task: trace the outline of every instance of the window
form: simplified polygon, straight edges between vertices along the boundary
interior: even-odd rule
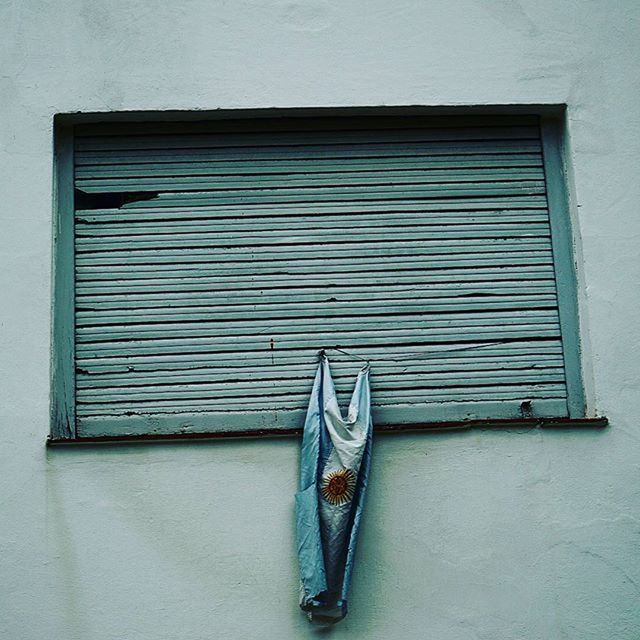
[[[584,416],[584,406],[579,363],[576,298],[560,144],[561,123],[533,116],[445,117],[380,116],[272,117],[184,123],[83,124],[58,128],[53,431],[60,438],[285,429],[301,427],[320,348],[336,347],[371,361],[374,417],[378,424],[415,424],[454,420]],[[337,387],[346,405],[357,362],[341,352],[332,352]]]

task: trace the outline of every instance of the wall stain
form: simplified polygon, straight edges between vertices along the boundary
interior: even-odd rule
[[[328,28],[331,22],[328,7],[325,3],[312,1],[310,2],[289,2],[283,3],[280,7],[280,21],[284,27],[294,31],[315,32],[322,31]]]

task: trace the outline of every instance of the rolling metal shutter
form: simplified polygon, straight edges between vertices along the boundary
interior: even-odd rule
[[[374,416],[377,423],[421,423],[445,420],[567,415],[567,394],[540,132],[536,118],[468,119],[377,118],[355,120],[346,118],[173,126],[77,127],[75,138],[75,317],[76,417],[79,436],[301,427],[320,348],[336,346],[371,361]],[[346,406],[359,363],[339,352],[330,352],[338,390]]]

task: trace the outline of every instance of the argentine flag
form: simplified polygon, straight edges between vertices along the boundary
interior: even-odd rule
[[[347,597],[370,466],[372,434],[370,399],[369,368],[368,364],[359,372],[346,418],[343,417],[339,407],[327,357],[323,352],[315,379],[304,428],[301,456],[300,490],[296,495],[297,542],[301,581],[300,605],[314,624],[330,624],[340,620],[347,614]]]

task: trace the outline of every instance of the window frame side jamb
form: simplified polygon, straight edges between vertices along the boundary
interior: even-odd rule
[[[73,169],[74,165],[73,136],[73,127],[68,125],[54,127],[53,235],[53,287],[51,377],[51,437],[61,439],[76,439],[75,392],[75,365],[74,361],[75,339],[75,303],[74,270],[75,266]]]
[[[555,117],[543,117],[540,122],[543,157],[555,274],[567,390],[567,399],[569,418],[580,418],[586,416],[586,405],[582,372],[580,330],[574,243],[574,236],[571,225],[567,184],[567,173],[564,166],[563,147],[564,130],[562,119]]]

